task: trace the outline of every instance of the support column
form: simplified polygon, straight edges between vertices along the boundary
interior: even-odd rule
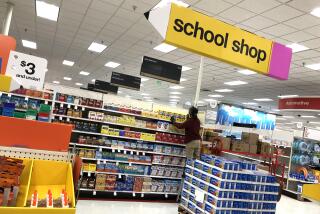
[[[14,4],[10,2],[7,2],[7,9],[6,13],[5,20],[3,27],[2,34],[6,35],[7,36],[9,32],[12,16]]]
[[[198,106],[199,97],[200,95],[200,91],[202,83],[203,69],[204,58],[205,57],[201,56],[200,61],[199,71],[198,75],[198,79],[196,91],[195,97],[193,105],[196,107]]]

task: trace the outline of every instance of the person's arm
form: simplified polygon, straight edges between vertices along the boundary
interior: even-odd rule
[[[182,123],[178,123],[174,122],[173,125],[179,129],[184,129],[188,126],[189,122],[189,120],[186,120],[186,121]]]

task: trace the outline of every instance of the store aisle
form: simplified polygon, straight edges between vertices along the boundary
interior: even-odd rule
[[[104,213],[113,214],[143,214],[147,213],[156,214],[177,214],[177,205],[173,203],[159,203],[137,202],[132,202],[110,201],[97,201],[91,200],[87,201],[83,200],[78,202],[77,209],[77,214],[106,214]],[[281,200],[277,206],[277,214],[320,214],[320,205],[314,204],[316,203],[300,202],[285,196],[282,196]]]

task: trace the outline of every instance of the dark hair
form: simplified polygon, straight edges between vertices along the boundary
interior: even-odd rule
[[[197,118],[198,110],[196,107],[193,106],[189,108],[189,113],[191,118]]]

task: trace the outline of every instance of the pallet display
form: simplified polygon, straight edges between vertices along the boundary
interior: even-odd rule
[[[264,173],[256,171],[256,165],[248,162],[240,162],[230,161],[220,157],[208,155],[202,155],[200,160],[187,160],[186,173],[186,177],[184,183],[182,192],[181,207],[191,213],[204,214],[217,213],[215,214],[234,213],[275,213],[279,187],[275,177]]]

